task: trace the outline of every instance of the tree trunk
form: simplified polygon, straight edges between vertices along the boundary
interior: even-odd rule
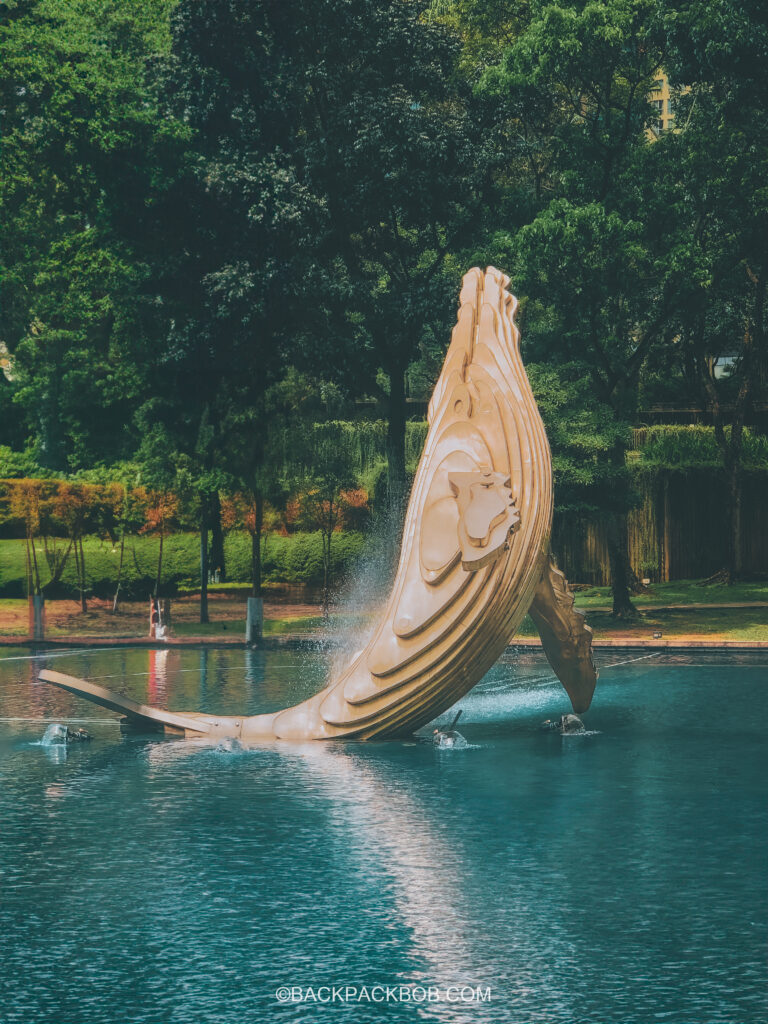
[[[662,540],[662,569],[660,578],[661,582],[669,582],[671,578],[671,511],[669,488],[669,471],[664,471],[663,494],[663,502],[661,506],[662,526],[660,533]]]
[[[218,491],[214,491],[210,496],[211,562],[212,571],[220,570],[219,580],[224,583],[226,577],[223,533],[221,523],[221,505]]]
[[[80,589],[81,581],[81,575],[80,570],[78,549],[76,539],[74,542],[74,550],[76,573],[76,577],[78,589]]]
[[[32,558],[32,564],[34,568],[35,593],[39,595],[41,592],[41,587],[39,569],[36,553],[34,536],[31,536],[28,540],[28,558],[30,549],[31,550]]]
[[[261,597],[262,575],[261,552],[261,537],[263,525],[263,518],[264,504],[262,495],[257,492],[254,496],[254,510],[255,514],[254,529],[251,535],[252,597]]]
[[[81,607],[83,612],[87,612],[86,585],[86,569],[82,535],[79,540],[80,552],[80,566],[82,578],[81,591]]]
[[[200,624],[209,623],[208,605],[208,495],[201,491],[200,498],[200,617]]]
[[[76,568],[76,572],[80,597],[81,609],[83,613],[87,612],[87,602],[85,592],[85,572],[84,553],[82,543],[82,538],[75,537],[74,542],[74,548]]]
[[[728,583],[740,580],[744,576],[742,530],[742,476],[739,452],[733,460],[729,460],[727,468],[727,508],[726,512],[728,527],[728,560],[726,568]]]
[[[164,530],[161,524],[161,527],[159,541],[159,550],[156,575],[156,579],[154,595],[156,599],[159,598],[160,592],[161,579],[163,555],[164,535]]]
[[[746,320],[738,367],[739,387],[731,419],[730,434],[726,434],[726,418],[719,396],[712,367],[707,364],[703,325],[699,333],[695,356],[705,400],[709,403],[712,413],[715,438],[722,457],[726,476],[726,520],[728,532],[727,563],[723,570],[711,576],[709,582],[729,584],[741,578],[744,574],[742,532],[742,454],[746,413],[751,401],[754,382],[765,355],[764,314],[767,282],[765,269],[758,276],[747,266],[747,275],[755,287],[754,309]]]
[[[388,404],[388,426],[386,442],[386,451],[388,467],[388,500],[390,512],[398,515],[403,512],[406,496],[405,443],[406,409],[404,371],[398,370],[389,374],[390,390]]]
[[[120,556],[116,586],[113,602],[112,611],[113,614],[117,614],[119,605],[119,593],[121,582],[122,573],[124,561],[124,554],[125,534],[124,529],[121,537]]]
[[[630,599],[630,589],[634,576],[628,559],[628,530],[626,513],[619,513],[610,514],[607,524],[607,542],[611,574],[611,581],[613,600],[612,616],[622,619],[636,618],[637,612]]]
[[[331,548],[332,530],[326,531],[322,530],[323,550],[323,617],[326,621],[329,617],[329,594],[330,572],[330,562]]]
[[[39,406],[40,439],[39,462],[41,466],[59,473],[66,472],[67,461],[62,427],[61,402],[59,391],[59,379],[63,376],[59,366],[53,371],[51,386],[44,391]]]

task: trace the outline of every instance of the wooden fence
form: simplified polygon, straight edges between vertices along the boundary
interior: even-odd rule
[[[630,563],[638,576],[655,582],[706,577],[724,566],[727,555],[727,533],[724,497],[726,480],[720,470],[687,470],[683,473],[668,470],[639,474],[635,485],[641,496],[641,504],[628,515]],[[605,526],[601,521],[571,517],[556,524],[552,543],[559,564],[571,582],[598,585],[610,585],[610,573]],[[768,573],[768,476],[764,473],[746,473],[744,480],[742,510],[742,529],[745,566],[750,573]]]

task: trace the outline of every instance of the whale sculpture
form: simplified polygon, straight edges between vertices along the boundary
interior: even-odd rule
[[[510,280],[494,268],[472,269],[463,278],[457,323],[428,411],[429,430],[407,510],[397,571],[390,598],[368,643],[324,689],[301,704],[275,713],[241,717],[167,711],[140,705],[92,683],[44,669],[39,678],[126,715],[133,723],[191,737],[237,738],[245,742],[278,739],[390,738],[408,735],[436,717],[467,693],[497,661],[528,611],[539,630],[546,655],[579,714],[589,708],[597,677],[591,655],[591,635],[549,553],[553,503],[551,456],[544,428],[519,354],[520,335],[514,323],[517,300],[506,290]]]

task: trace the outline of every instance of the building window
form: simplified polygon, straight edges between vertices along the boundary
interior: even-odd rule
[[[653,100],[652,103],[659,112],[660,114],[663,110],[663,100]]]
[[[667,113],[674,116],[675,110],[675,106],[674,102],[671,98],[667,100]]]
[[[659,119],[657,123],[657,130],[660,135],[664,130],[664,123],[663,119]]]
[[[664,78],[659,78],[654,81],[653,88],[654,91],[662,91],[664,83]]]

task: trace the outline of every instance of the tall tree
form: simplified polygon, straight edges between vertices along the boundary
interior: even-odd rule
[[[296,478],[299,490],[299,512],[302,525],[321,532],[323,553],[323,616],[328,619],[332,565],[332,544],[335,531],[340,528],[346,505],[345,492],[356,486],[355,461],[349,434],[340,423],[332,423],[311,425],[296,447],[305,455]]]
[[[327,373],[359,390],[377,391],[388,407],[390,479],[393,498],[404,491],[405,372],[426,329],[437,322],[442,335],[450,319],[455,280],[449,289],[441,275],[449,255],[472,229],[478,196],[485,180],[484,161],[467,108],[470,98],[455,71],[458,49],[448,29],[424,17],[424,3],[409,0],[300,2],[289,7],[273,2],[181,0],[173,22],[173,55],[160,84],[170,109],[193,130],[196,159],[190,184],[193,212],[173,235],[171,302],[176,310],[167,360],[175,392],[191,395],[188,415],[198,421],[203,408],[214,431],[222,423],[222,401],[253,403],[280,367],[281,354],[315,367],[320,359]]]
[[[654,346],[663,342],[670,330],[667,315],[670,297],[663,287],[658,236],[639,185],[652,167],[648,129],[653,117],[648,94],[656,70],[666,55],[656,0],[606,0],[585,4],[575,0],[563,4],[543,3],[531,8],[531,21],[496,66],[485,74],[483,88],[508,114],[507,138],[525,141],[510,152],[510,158],[523,152],[529,169],[528,203],[536,212],[532,222],[521,227],[514,220],[494,242],[512,264],[514,284],[528,299],[523,312],[529,353],[556,362],[581,362],[602,405],[611,408],[618,424],[630,424],[636,413],[639,375]],[[634,581],[628,559],[626,513],[607,500],[605,510],[610,552],[614,615],[622,617],[635,614],[628,592]],[[616,431],[614,444],[601,455],[619,475],[624,465],[626,432]],[[546,131],[531,131],[531,114]]]
[[[680,86],[686,87],[678,101],[677,121],[681,129],[660,147],[666,170],[665,202],[672,215],[664,218],[671,251],[668,268],[682,359],[700,389],[702,402],[711,415],[726,477],[728,559],[717,579],[727,582],[741,578],[745,572],[742,538],[742,461],[744,429],[754,396],[768,391],[768,355],[766,297],[768,282],[768,202],[765,186],[768,167],[768,13],[762,3],[718,1],[685,5],[670,23],[670,69]]]
[[[41,465],[63,471],[128,454],[136,440],[131,430],[133,406],[141,392],[140,352],[156,338],[156,309],[144,296],[151,269],[136,253],[120,227],[144,203],[152,170],[152,139],[163,133],[143,75],[146,59],[168,47],[168,0],[153,0],[129,11],[109,0],[8,0],[0,11],[0,104],[3,110],[2,179],[0,233],[4,282],[0,334],[12,357],[16,409],[33,440]],[[5,387],[0,402],[9,397]]]
[[[286,55],[273,51],[266,6],[208,2],[180,2],[173,15],[171,56],[154,64],[155,87],[161,111],[190,134],[190,149],[145,235],[148,246],[162,246],[163,259],[157,263],[157,287],[168,324],[167,335],[148,360],[155,386],[140,415],[151,443],[178,452],[197,490],[201,538],[201,621],[207,621],[208,538],[215,512],[215,497],[232,467],[226,433],[236,412],[257,407],[261,395],[282,367],[289,337],[303,321],[301,271],[294,266],[302,260],[309,200],[282,145],[293,122],[291,89],[282,85],[296,82]]]
[[[342,378],[363,382],[383,399],[388,419],[387,452],[390,502],[399,504],[405,492],[406,371],[427,339],[437,336],[443,346],[449,334],[460,272],[451,258],[459,249],[468,249],[479,234],[481,202],[489,183],[489,136],[483,130],[482,108],[472,99],[468,85],[457,69],[460,52],[456,36],[444,26],[425,17],[425,4],[409,1],[348,3],[328,0],[319,7],[324,30],[317,41],[309,8],[296,42],[302,55],[310,101],[301,112],[306,142],[299,155],[312,191],[321,198],[325,216],[318,239],[325,292],[323,302],[336,337],[328,355],[331,368]]]

